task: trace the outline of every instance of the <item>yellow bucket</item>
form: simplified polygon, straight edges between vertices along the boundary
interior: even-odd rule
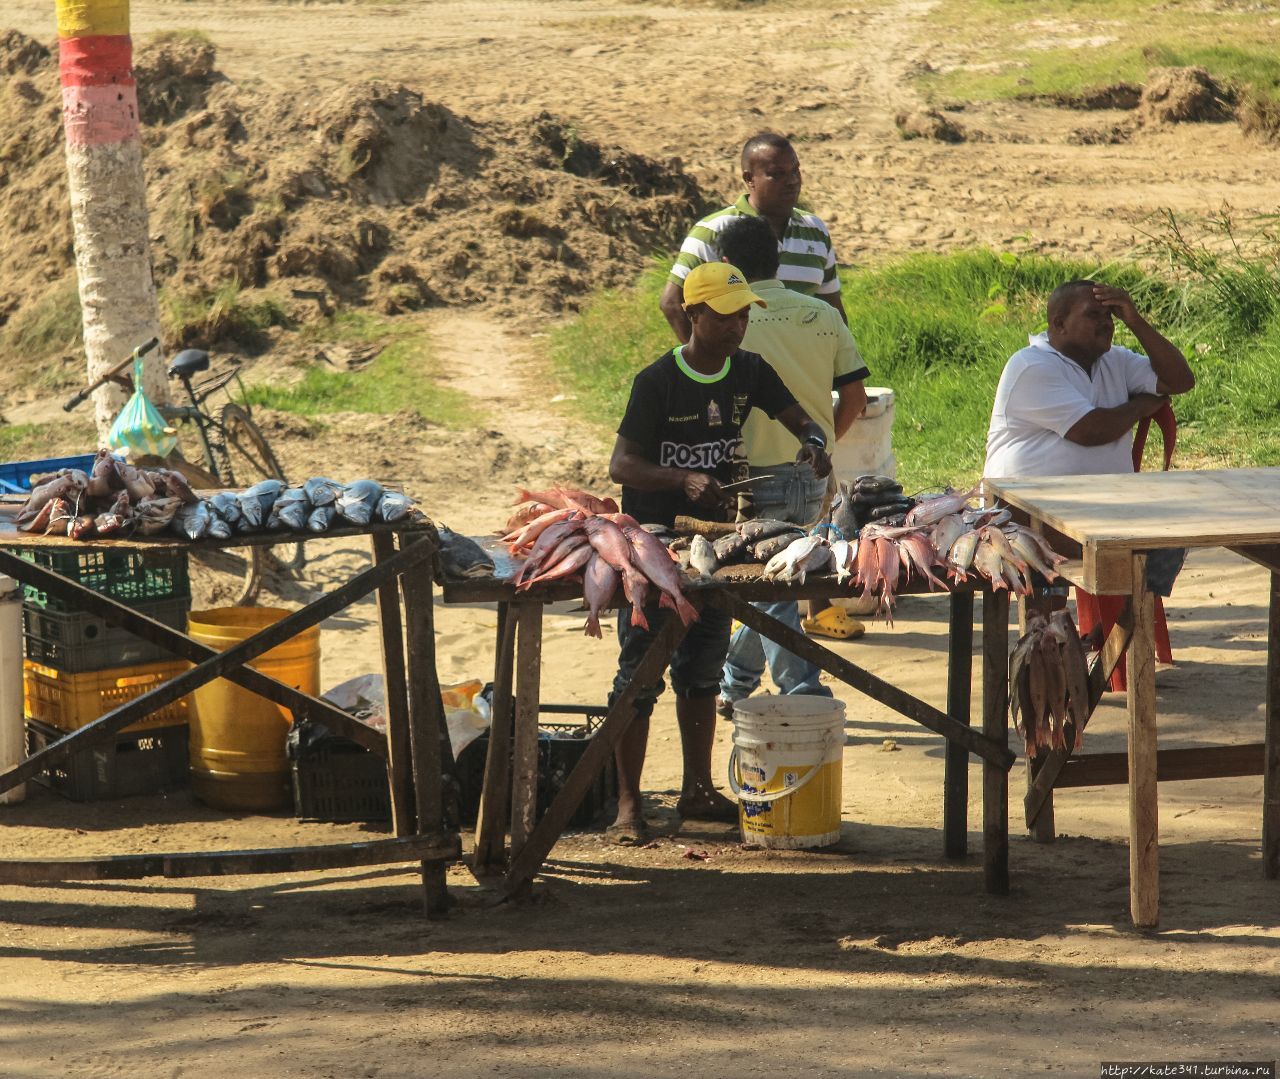
[[[288,803],[289,765],[286,755],[286,737],[292,721],[292,712],[222,678],[193,691],[189,733],[192,791],[205,804],[228,810],[259,810],[280,808]],[[283,609],[235,607],[189,612],[188,633],[193,639],[222,652],[291,614]],[[281,682],[310,695],[318,695],[320,658],[319,629],[316,625],[259,656],[249,665]]]
[[[740,801],[740,824],[743,842],[780,850],[830,846],[840,839],[844,704],[831,698],[802,695],[784,695],[742,700],[734,705],[733,747],[729,762],[729,785]]]

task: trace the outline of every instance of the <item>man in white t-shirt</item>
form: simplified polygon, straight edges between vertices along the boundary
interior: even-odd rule
[[[1196,380],[1183,354],[1140,315],[1127,291],[1085,279],[1062,284],[1052,292],[1047,305],[1048,331],[1030,338],[1029,346],[1012,355],[1000,377],[989,428],[984,476],[995,477],[1132,473],[1132,430],[1140,419],[1153,415],[1174,395],[1190,391]],[[1134,335],[1146,355],[1113,345],[1114,318],[1119,318]],[[1171,575],[1167,580],[1152,584],[1164,596],[1173,583]]]
[[[1048,331],[1030,338],[1029,346],[1011,356],[999,381],[988,434],[984,475],[992,477],[1123,473],[1131,471],[1131,431],[1138,421],[1159,411],[1170,395],[1188,392],[1196,382],[1184,355],[1141,316],[1126,291],[1088,281],[1071,281],[1055,289],[1048,302]],[[1113,345],[1114,315],[1132,331],[1146,355]]]

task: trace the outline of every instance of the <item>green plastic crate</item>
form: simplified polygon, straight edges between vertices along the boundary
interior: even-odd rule
[[[144,601],[190,598],[190,587],[187,552],[182,548],[120,549],[95,547],[79,549],[53,548],[20,548],[12,551],[23,558],[79,583],[85,587],[131,605]],[[31,607],[69,613],[79,610],[78,605],[64,601],[30,585],[24,587],[24,602]]]

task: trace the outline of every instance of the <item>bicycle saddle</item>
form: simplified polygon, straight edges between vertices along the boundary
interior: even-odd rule
[[[208,369],[210,364],[209,355],[207,351],[195,349],[187,349],[178,353],[172,360],[168,368],[168,377],[189,377],[194,374]]]

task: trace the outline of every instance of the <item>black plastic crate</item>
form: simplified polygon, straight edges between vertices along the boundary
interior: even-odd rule
[[[113,549],[98,547],[74,549],[25,547],[14,549],[12,553],[99,592],[125,603],[190,597],[190,588],[187,551],[183,548],[158,546],[150,549]],[[24,589],[24,600],[28,606],[72,614],[79,608],[28,584]]]
[[[389,785],[385,761],[353,742],[337,737],[325,739],[324,744],[306,749],[291,764],[295,814],[299,819],[326,822],[382,822],[391,820]]]
[[[168,650],[83,611],[69,613],[64,611],[24,605],[23,620],[27,659],[70,673],[90,672],[167,660],[173,656]],[[156,601],[147,601],[130,604],[135,610],[175,629],[184,630],[190,599],[181,597]]]
[[[151,729],[135,733],[117,735],[112,743],[78,750],[36,777],[38,781],[74,801],[104,800],[184,788],[189,785],[188,728],[184,725]],[[65,732],[30,719],[27,723],[27,755],[32,755],[65,736]]]
[[[350,740],[324,732],[323,726],[312,727],[304,721],[291,731],[288,744],[292,767],[295,813],[301,819],[328,822],[376,822],[391,820],[389,785],[384,761]],[[586,749],[606,710],[600,707],[547,705],[540,708],[541,715],[580,714],[581,721],[539,719],[537,815],[541,817]],[[455,765],[462,824],[474,824],[478,813],[489,739],[487,731],[466,746]],[[617,792],[616,774],[611,758],[569,823],[569,827],[587,827],[604,811]]]
[[[546,704],[539,707],[538,774],[536,814],[540,818],[563,787],[569,774],[582,756],[607,710],[601,706]],[[489,737],[487,730],[466,747],[457,762],[456,774],[461,793],[461,811],[463,824],[475,824],[478,815]],[[617,796],[617,778],[613,760],[612,755],[566,826],[572,828],[588,828]],[[547,717],[557,715],[577,715],[579,720],[555,720]]]

